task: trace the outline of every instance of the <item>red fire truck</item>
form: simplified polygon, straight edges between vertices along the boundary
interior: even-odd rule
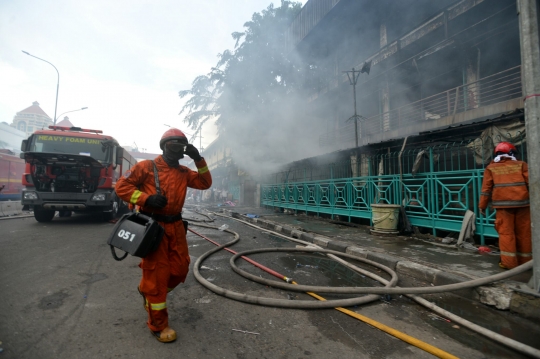
[[[117,179],[135,164],[136,160],[111,136],[103,135],[101,130],[84,129],[76,127],[49,126],[49,130],[37,130],[28,139],[22,141],[21,156],[26,162],[22,183],[25,187],[22,192],[22,204],[26,210],[33,210],[35,219],[40,222],[50,222],[58,210],[60,216],[70,216],[72,212],[85,211],[101,212],[105,220],[111,220],[118,214],[127,210],[127,204],[117,197],[114,190]]]
[[[24,161],[9,150],[5,149],[0,149],[0,202],[5,201],[19,201],[21,198],[22,185],[20,179],[24,169]]]

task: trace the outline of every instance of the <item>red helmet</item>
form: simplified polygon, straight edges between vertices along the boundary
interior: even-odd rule
[[[496,156],[498,152],[505,153],[507,154],[511,152],[517,152],[517,148],[512,144],[508,142],[501,142],[495,147],[494,152]]]
[[[165,132],[162,137],[160,141],[160,147],[163,151],[165,143],[166,142],[172,140],[178,140],[182,142],[186,141],[185,142],[186,146],[188,144],[188,140],[184,133],[178,129],[174,128],[171,128]]]

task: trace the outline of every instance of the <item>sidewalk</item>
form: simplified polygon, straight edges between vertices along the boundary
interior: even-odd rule
[[[498,266],[500,256],[492,254],[480,254],[476,251],[468,249],[456,249],[441,247],[411,236],[387,236],[371,235],[369,227],[355,224],[336,224],[327,219],[299,214],[277,212],[272,209],[240,206],[232,207],[218,207],[204,204],[201,206],[211,211],[248,221],[259,226],[316,244],[322,247],[351,254],[379,262],[395,270],[400,278],[400,283],[422,286],[451,284],[488,276],[505,271]],[[453,293],[503,310],[510,310],[529,318],[540,319],[540,297],[526,293],[522,289],[532,276],[532,270],[508,280],[469,290],[464,290]],[[249,218],[244,214],[255,214],[259,218]]]
[[[8,200],[10,201],[0,201],[0,217],[4,217],[18,215],[22,214],[22,206],[19,199],[19,201],[14,201]]]

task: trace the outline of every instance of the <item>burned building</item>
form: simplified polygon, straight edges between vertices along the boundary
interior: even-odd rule
[[[290,26],[288,33],[288,50],[298,55],[305,65],[306,113],[320,129],[318,144],[329,154],[292,163],[270,176],[261,188],[262,205],[335,216],[371,219],[371,203],[403,204],[413,225],[440,231],[459,231],[465,213],[468,209],[477,213],[476,227],[483,243],[485,237],[495,237],[494,210],[481,217],[477,207],[484,167],[491,161],[493,145],[501,141],[510,141],[521,149],[520,156],[526,161],[519,27],[515,0],[399,0],[309,0]]]
[[[358,120],[358,144],[364,145],[493,116],[523,107],[521,96],[519,32],[515,1],[503,0],[423,1],[338,1],[310,0],[289,30],[289,42],[313,68],[308,81],[313,90],[309,100],[309,110],[314,116],[327,119],[327,132],[320,137],[320,144],[333,149],[354,146],[354,121],[348,119],[353,115],[353,91],[349,80],[353,68],[358,71],[367,63],[371,70],[359,74],[356,87]],[[325,7],[319,5],[326,5],[329,11],[323,16]],[[320,21],[314,21],[320,15]]]

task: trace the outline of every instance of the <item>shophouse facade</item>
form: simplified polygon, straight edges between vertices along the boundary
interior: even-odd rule
[[[288,30],[289,50],[298,54],[309,69],[305,82],[309,92],[306,102],[307,111],[320,119],[319,145],[330,154],[289,164],[268,179],[268,183],[261,187],[261,200],[263,205],[327,215],[371,220],[371,203],[400,204],[404,206],[412,224],[437,231],[458,231],[467,210],[475,211],[477,232],[481,238],[498,236],[493,226],[494,210],[482,217],[477,209],[483,170],[491,159],[494,145],[503,140],[511,141],[521,149],[520,156],[526,161],[519,31],[515,0],[405,0],[401,1],[335,0],[309,0]]]

